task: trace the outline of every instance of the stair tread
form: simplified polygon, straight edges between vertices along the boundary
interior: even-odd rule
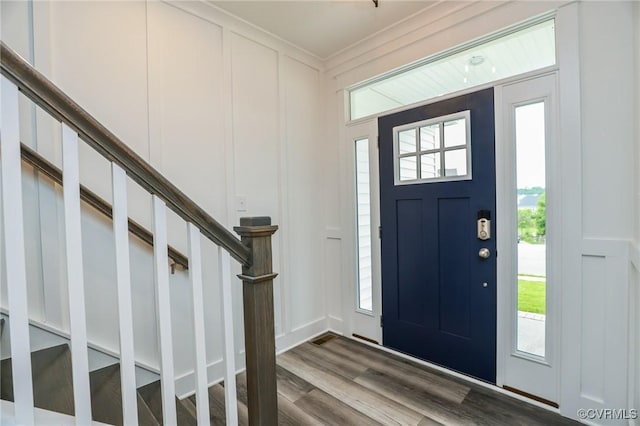
[[[160,426],[160,422],[156,419],[151,410],[146,403],[142,397],[137,393],[138,418],[138,426]]]
[[[34,398],[34,405],[39,408],[70,415],[74,415],[73,386],[71,363],[71,356],[68,344],[63,344],[36,351],[31,354]],[[12,365],[11,359],[1,361],[0,395],[3,400],[14,401],[13,388]]]
[[[92,416],[93,420],[114,425],[123,425],[123,419],[120,370],[120,364],[114,364],[95,371],[90,374],[91,392]],[[159,423],[142,397],[137,393],[137,401],[138,425],[158,426]]]
[[[32,369],[34,384],[34,402],[37,407],[74,416],[73,387],[71,357],[68,343],[32,352]],[[94,421],[115,425],[123,425],[120,371],[120,364],[116,363],[89,373],[90,380],[92,415]],[[160,381],[155,381],[141,388],[137,391],[138,424],[146,426],[162,426],[162,402]],[[225,410],[225,397],[223,384],[218,384],[210,387],[208,391],[211,425],[224,425],[226,421]],[[195,396],[182,400],[176,399],[177,421],[178,425],[196,425],[197,414]],[[0,391],[2,399],[13,401],[13,386],[11,364],[11,359],[6,359],[0,363]],[[248,424],[248,411],[246,405],[246,384],[243,376],[238,376],[238,418],[240,426]]]
[[[164,424],[163,421],[161,388],[160,381],[156,381],[138,389],[138,392],[149,408],[160,425]],[[176,406],[177,424],[183,426],[196,425],[197,422],[192,410],[187,407],[183,402],[176,397]]]
[[[210,419],[210,424],[214,426],[221,426],[226,424],[226,412],[224,387],[220,384],[215,384],[208,388]],[[240,402],[238,404],[238,421],[239,425],[248,425],[248,414],[246,406]],[[194,407],[197,407],[195,395],[191,395],[188,399]]]

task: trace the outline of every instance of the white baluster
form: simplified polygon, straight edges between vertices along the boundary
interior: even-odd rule
[[[113,227],[115,242],[117,286],[119,322],[121,391],[123,411],[123,424],[128,425],[138,424],[134,344],[131,285],[128,223],[127,200],[127,181],[126,172],[115,163],[112,163],[113,222]]]
[[[224,340],[224,354],[225,372],[224,381],[226,416],[226,425],[234,425],[238,424],[238,412],[237,408],[235,358],[234,333],[232,302],[232,293],[230,271],[230,264],[231,262],[229,253],[221,247],[218,247],[218,261],[220,282],[222,301]]]
[[[15,85],[2,77],[1,88],[2,99],[0,109],[0,133],[2,177],[2,190],[5,262],[8,287],[8,300],[10,315],[10,332],[15,413],[16,424],[34,425],[32,378],[29,333],[29,315],[28,310],[23,216],[19,116],[18,91]]]
[[[158,319],[161,373],[161,385],[163,416],[163,425],[177,425],[175,398],[174,365],[173,361],[171,308],[170,301],[167,230],[166,207],[164,202],[153,194],[153,205],[154,219],[153,223],[154,233],[154,252],[156,295],[156,310]]]
[[[85,299],[82,246],[78,144],[78,135],[63,122],[62,127],[63,175],[63,189],[67,274],[69,301],[69,310],[73,383],[76,424],[83,425],[92,423],[87,341]]]
[[[195,364],[197,421],[199,425],[210,425],[208,392],[207,383],[208,378],[206,360],[206,340],[204,310],[204,302],[202,275],[202,262],[200,238],[200,230],[194,225],[188,222],[189,256],[189,273],[192,291],[193,305],[193,324],[195,343]]]

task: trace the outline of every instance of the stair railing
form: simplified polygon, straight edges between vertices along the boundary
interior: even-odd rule
[[[137,424],[137,410],[129,254],[129,231],[131,226],[127,211],[126,177],[130,177],[152,195],[154,266],[158,319],[162,400],[164,424],[177,424],[170,311],[170,303],[166,209],[170,208],[187,222],[189,275],[192,288],[194,313],[196,398],[198,425],[209,424],[209,411],[202,286],[202,260],[199,235],[203,235],[218,246],[219,276],[223,309],[226,420],[229,425],[238,424],[230,273],[232,257],[242,265],[245,339],[249,424],[277,424],[277,407],[273,302],[273,280],[276,275],[272,270],[271,236],[277,229],[268,217],[242,218],[235,230],[241,237],[241,241],[219,223],[32,66],[2,42],[0,46],[1,77],[0,134],[4,244],[9,311],[11,318],[10,332],[14,394],[14,415],[16,424],[34,424],[34,408],[29,336],[21,177],[21,152],[18,99],[19,91],[61,123],[62,145],[62,175],[72,367],[76,424],[90,424],[92,419],[90,395],[80,218],[80,198],[86,199],[86,190],[80,186],[78,144],[82,140],[111,162],[113,200],[112,215],[115,242],[123,420],[124,424]]]
[[[56,184],[62,186],[63,182],[63,175],[62,171],[37,152],[23,143],[21,145],[21,155],[24,162],[29,164],[40,173],[52,180]],[[84,186],[80,184],[80,198],[89,205],[109,219],[113,218],[112,206],[98,195]],[[153,246],[153,234],[134,220],[128,219],[128,226],[129,232],[150,246]],[[180,252],[171,246],[168,246],[168,256],[171,262],[172,272],[176,266],[184,270],[188,269],[188,258]]]

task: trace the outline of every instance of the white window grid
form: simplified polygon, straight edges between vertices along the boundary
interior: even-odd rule
[[[470,110],[465,110],[460,112],[394,127],[393,132],[394,166],[394,181],[395,185],[405,185],[442,182],[466,180],[472,179],[471,142],[471,133]],[[466,153],[466,175],[447,176],[441,172],[446,171],[445,152],[462,150],[464,149]],[[464,119],[465,127],[465,144],[445,147],[445,136],[444,127],[445,123],[457,120]],[[426,127],[435,125],[436,123],[439,127],[439,148],[422,150],[420,136],[420,129]],[[441,176],[422,178],[422,157],[430,154],[435,154],[439,159]],[[415,157],[416,171],[416,179],[401,179],[400,173],[401,169],[400,165],[401,159]],[[408,130],[413,130],[415,133],[415,151],[400,153],[400,141],[399,134]]]

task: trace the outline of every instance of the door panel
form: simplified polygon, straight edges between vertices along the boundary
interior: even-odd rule
[[[485,210],[495,216],[495,166],[493,89],[489,89],[382,117],[378,121],[380,140],[380,197],[382,236],[383,341],[386,346],[476,377],[494,383],[495,379],[496,304],[495,217],[491,223],[493,234],[491,239],[483,242],[477,238],[478,211]],[[469,110],[470,114],[471,177],[422,183],[400,184],[394,166],[399,150],[394,148],[394,128]],[[447,156],[456,151],[443,151],[445,173],[436,169],[437,174],[456,175],[447,165]],[[481,248],[489,249],[491,256],[487,259],[479,258],[478,253]]]
[[[422,313],[426,307],[423,299],[414,297],[421,289],[421,261],[424,257],[424,249],[422,243],[422,200],[398,200],[397,205],[398,231],[398,242],[397,246],[398,256],[398,273],[399,279],[404,285],[398,289],[398,315],[400,320],[419,325],[424,325]]]
[[[470,338],[470,321],[469,312],[470,308],[469,293],[466,288],[471,281],[470,270],[470,255],[468,246],[460,247],[459,241],[463,241],[473,230],[469,226],[472,222],[460,223],[459,217],[471,217],[469,198],[440,198],[438,202],[438,236],[439,260],[438,265],[440,273],[439,292],[440,298],[439,302],[440,330],[462,338]]]

